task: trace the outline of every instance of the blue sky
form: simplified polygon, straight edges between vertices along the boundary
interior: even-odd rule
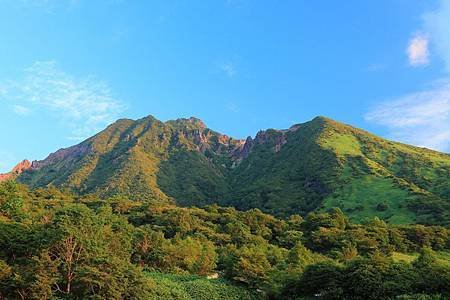
[[[0,0],[0,135],[0,171],[6,171],[22,159],[41,159],[51,152],[76,143],[98,131],[117,118],[138,118],[151,114],[162,120],[193,116],[201,118],[210,128],[237,138],[243,138],[265,128],[284,128],[323,115],[363,128],[385,137],[449,152],[450,146],[450,0],[420,1],[401,0],[377,1],[324,1],[214,0],[209,1],[65,0]]]

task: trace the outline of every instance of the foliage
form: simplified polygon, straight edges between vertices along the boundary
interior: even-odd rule
[[[10,199],[22,199],[22,205],[15,207],[12,214],[7,205],[1,212],[0,227],[0,298],[15,299],[48,299],[54,298],[79,299],[296,299],[301,297],[375,299],[401,297],[405,298],[450,297],[450,231],[447,227],[418,225],[393,225],[376,218],[355,225],[339,208],[311,213],[304,218],[294,215],[287,219],[280,219],[256,209],[244,211],[212,205],[201,208],[188,208],[151,201],[134,202],[122,197],[114,197],[103,200],[95,196],[78,196],[62,192],[52,187],[29,191],[26,187],[10,182],[0,184],[0,203],[6,203]]]
[[[258,299],[257,294],[242,287],[236,286],[222,279],[208,279],[203,277],[188,275],[174,275],[158,273],[147,273],[148,276],[159,284],[151,291],[151,299],[181,299],[186,300],[190,299],[205,300],[243,300]]]

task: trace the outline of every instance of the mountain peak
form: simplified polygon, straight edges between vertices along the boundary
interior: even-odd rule
[[[326,121],[324,122],[329,121],[335,121],[333,120],[332,119],[325,116],[320,115],[315,117],[310,121],[314,122],[315,121],[321,121],[323,122]]]
[[[29,160],[25,159],[24,160],[17,164],[12,170],[12,172],[16,174],[20,174],[24,171],[30,168],[31,166],[31,162]]]
[[[199,118],[193,117],[192,116],[188,118],[179,118],[174,120],[170,120],[165,123],[179,126],[185,126],[189,128],[206,129],[207,127],[205,123],[201,120]]]
[[[317,116],[307,123],[314,123],[326,125],[337,126],[350,126],[343,123],[330,118],[325,116]]]
[[[3,174],[0,174],[0,182],[14,178],[14,177],[19,175],[25,171],[31,168],[32,165],[30,161],[26,159],[25,159],[19,163],[13,168],[11,172]]]

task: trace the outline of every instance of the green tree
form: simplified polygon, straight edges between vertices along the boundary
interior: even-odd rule
[[[19,191],[19,187],[17,183],[9,179],[8,181],[0,183],[0,215],[3,215],[8,218],[16,220],[21,220],[19,219],[25,216],[23,211],[24,201]]]
[[[319,297],[323,299],[342,299],[343,293],[342,284],[343,286],[343,278],[342,267],[333,263],[327,262],[322,262],[320,263],[308,266],[298,281],[296,280],[288,283],[285,288],[283,294],[292,298],[296,298],[300,296],[307,297]]]
[[[247,284],[253,287],[258,287],[262,286],[266,284],[269,278],[269,273],[272,267],[267,257],[267,253],[265,247],[261,245],[248,245],[240,248],[238,251],[236,259],[233,265],[233,279]]]
[[[112,214],[111,208],[107,207],[102,208],[96,213],[83,205],[71,205],[62,209],[55,214],[54,226],[61,232],[61,238],[48,249],[48,258],[42,258],[53,262],[48,267],[47,272],[50,273],[56,267],[60,278],[54,284],[56,294],[73,295],[77,297],[98,297],[112,299],[119,299],[130,295],[130,291],[146,291],[146,284],[140,271],[130,263],[132,233],[131,228],[124,219]],[[136,285],[141,286],[143,289],[134,289]]]

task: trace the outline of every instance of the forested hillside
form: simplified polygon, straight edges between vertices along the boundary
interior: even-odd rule
[[[434,224],[448,224],[450,219],[450,155],[430,150],[388,141],[356,128],[322,117],[318,117],[309,122],[293,126],[289,129],[260,131],[255,137],[245,140],[237,140],[209,129],[200,120],[193,118],[162,122],[150,116],[136,121],[124,119],[116,122],[98,134],[75,146],[55,152],[42,161],[34,161],[30,167],[18,175],[18,181],[34,188],[52,185],[82,195],[95,194],[102,198],[121,195],[137,201],[149,200],[188,206],[201,206],[214,203],[244,210],[258,208],[267,213],[284,217],[294,214],[305,215],[312,211],[324,211],[328,208],[338,207],[356,222],[375,216],[390,223],[401,224],[415,223]]]
[[[77,196],[61,192],[53,187],[29,191],[26,187],[7,180],[0,185],[0,299],[307,299],[311,297],[326,299],[446,299],[450,296],[450,231],[447,227],[416,225],[390,225],[375,217],[361,224],[355,224],[339,209],[310,213],[304,218],[294,214],[286,219],[279,219],[255,209],[244,212],[214,205],[201,208],[184,208],[155,201],[135,201],[119,196],[101,199],[96,196]]]

